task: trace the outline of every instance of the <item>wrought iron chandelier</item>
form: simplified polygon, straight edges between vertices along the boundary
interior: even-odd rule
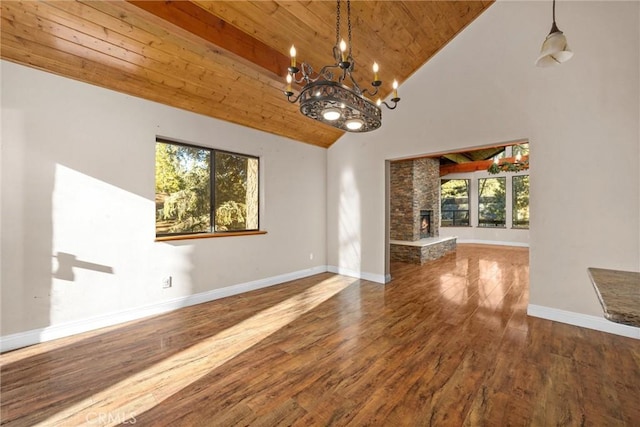
[[[366,132],[378,129],[381,125],[382,114],[380,106],[384,104],[388,109],[395,109],[400,99],[397,92],[398,83],[394,79],[393,86],[393,94],[389,104],[379,99],[374,103],[367,97],[375,97],[382,82],[378,78],[379,66],[375,61],[372,68],[374,77],[371,83],[372,89],[361,89],[352,74],[355,67],[355,61],[352,55],[352,37],[350,0],[346,0],[347,10],[348,44],[340,36],[341,0],[337,0],[336,13],[336,42],[333,49],[334,64],[324,66],[316,74],[310,65],[302,62],[299,69],[296,62],[296,51],[293,45],[290,50],[291,62],[286,79],[287,85],[284,93],[291,104],[300,101],[300,112],[308,117],[346,131],[353,132]],[[292,82],[303,85],[298,95],[294,96],[292,89]]]

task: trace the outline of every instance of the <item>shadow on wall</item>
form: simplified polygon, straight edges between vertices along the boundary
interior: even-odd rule
[[[113,274],[114,272],[112,267],[80,260],[78,260],[76,256],[72,254],[62,252],[58,252],[58,254],[53,256],[58,262],[57,268],[54,273],[54,278],[69,281],[74,281],[75,277],[73,269],[76,268],[86,269],[98,272]]]
[[[112,184],[110,177],[97,174],[97,166],[87,162],[81,171],[59,163],[55,164],[54,185],[51,198],[53,202],[51,210],[52,234],[50,253],[54,253],[53,266],[50,254],[48,261],[51,293],[48,325],[56,326],[89,318],[113,318],[114,314],[191,294],[193,281],[193,244],[182,246],[161,244],[153,240],[154,220],[154,200]],[[174,286],[163,287],[165,277],[172,277]],[[155,140],[150,140],[148,154],[152,160]],[[136,168],[134,161],[130,169],[121,168],[119,173],[126,174]],[[80,286],[69,286],[71,281]]]
[[[108,179],[91,176],[92,164],[85,165],[82,172],[53,161],[63,156],[59,153],[35,156],[30,146],[31,138],[17,139],[15,150],[20,154],[15,169],[6,172],[25,178],[15,183],[17,187],[3,195],[3,204],[17,207],[11,215],[3,216],[3,262],[2,281],[17,286],[2,288],[2,338],[40,330],[40,340],[46,341],[54,337],[65,336],[74,329],[67,324],[76,322],[80,330],[86,330],[78,323],[89,317],[98,318],[152,303],[150,296],[159,302],[192,293],[193,279],[193,245],[182,247],[155,243],[149,232],[154,226],[154,201],[109,183]],[[162,289],[162,279],[172,275],[176,285],[167,290]],[[155,141],[150,141],[150,158]],[[46,331],[51,326],[62,328]],[[71,282],[82,286],[68,286]]]

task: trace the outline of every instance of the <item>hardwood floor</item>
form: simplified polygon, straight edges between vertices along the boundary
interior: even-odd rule
[[[459,244],[457,252],[421,267],[400,263],[392,264],[393,281],[386,286],[327,273],[293,282],[184,309],[147,319],[1,354],[1,420],[8,426],[140,425],[145,426],[272,426],[281,425],[314,426],[340,425],[411,426],[504,426],[509,425],[640,426],[640,341],[525,316],[528,299],[528,253],[527,249]]]

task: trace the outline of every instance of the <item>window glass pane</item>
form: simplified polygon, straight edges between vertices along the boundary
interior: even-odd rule
[[[479,203],[478,216],[479,218],[478,227],[504,227],[506,224],[506,178],[487,178],[485,179],[479,179]]]
[[[220,152],[215,152],[215,209],[214,213],[215,221],[215,231],[258,230],[258,159],[251,157],[230,153]]]
[[[492,157],[492,160],[499,159],[507,158],[506,157],[506,149],[502,149],[504,150]]]
[[[155,185],[156,217],[156,234],[189,233],[210,231],[210,150],[174,144],[156,142],[156,173]]]
[[[520,154],[521,156],[525,156],[529,155],[529,146],[528,142],[523,144],[515,145],[513,147],[513,155],[514,157]]]
[[[524,176],[514,176],[513,179],[513,225],[514,228],[529,228],[529,175]]]
[[[469,187],[470,181],[466,179],[452,179],[448,180],[444,179],[441,182],[441,226],[469,226]]]

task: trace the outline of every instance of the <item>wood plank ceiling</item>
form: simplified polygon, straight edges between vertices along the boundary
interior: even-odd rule
[[[2,0],[0,4],[1,18],[0,55],[3,59],[146,99],[228,121],[322,147],[328,147],[342,135],[341,131],[307,118],[299,113],[297,104],[289,104],[283,94],[289,48],[295,43],[299,60],[308,62],[318,69],[332,61],[331,50],[335,42],[335,1],[25,1],[19,2]],[[357,1],[352,1],[353,53],[357,62],[356,79],[364,84],[372,79],[371,64],[376,60],[380,66],[380,78],[384,83],[383,99],[389,94],[391,80],[404,81],[490,5],[493,0],[471,1]],[[392,113],[386,112],[384,120],[392,120]]]

